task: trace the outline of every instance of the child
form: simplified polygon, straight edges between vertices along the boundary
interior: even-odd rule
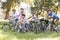
[[[53,27],[56,27],[57,25],[58,20],[59,22],[59,18],[56,13],[52,12],[49,8],[48,13],[48,17],[49,19],[53,19],[52,22],[52,27],[51,27],[53,31]]]
[[[27,18],[25,18],[25,14],[22,14],[22,17],[19,21],[20,24],[22,28],[22,31],[25,32],[26,30],[29,31],[28,27],[29,29],[29,22]]]

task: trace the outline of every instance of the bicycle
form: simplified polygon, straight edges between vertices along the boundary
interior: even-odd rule
[[[59,32],[60,31],[60,27],[59,29],[58,24],[56,25],[53,24],[53,19],[50,19],[49,22],[49,27],[48,25],[47,30],[50,30],[51,32],[54,31]],[[53,27],[53,25],[54,25],[54,26]]]
[[[40,33],[41,28],[40,21],[38,18],[37,21],[36,19],[34,23],[33,27],[34,25],[34,30],[36,34]]]
[[[25,24],[21,24],[20,21],[18,21],[16,27],[16,31],[19,32],[26,32],[25,28]]]
[[[12,29],[13,25],[14,20],[13,22],[13,20],[15,19],[8,18],[8,21],[5,23],[3,23],[2,28],[2,29],[6,31],[7,30],[8,30]]]
[[[8,22],[4,23],[3,22],[2,29],[6,31],[6,30],[10,30],[12,26],[12,23]]]

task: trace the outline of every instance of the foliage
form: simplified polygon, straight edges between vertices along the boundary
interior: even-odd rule
[[[38,14],[41,9],[42,11],[42,7],[45,7],[45,9],[51,8],[53,11],[57,11],[57,9],[55,5],[55,2],[59,1],[57,0],[37,0],[39,1],[35,0],[34,0],[35,8],[37,12],[36,14]],[[53,8],[53,6],[54,6],[54,7]]]
[[[35,7],[34,8],[36,15],[39,15],[40,14],[40,10],[42,10],[42,6],[43,7],[47,8],[45,9],[52,8],[53,11],[57,11],[57,7],[55,6],[55,2],[59,0],[32,0],[34,1],[30,0],[6,0],[8,1],[3,3],[3,8],[8,10],[7,13],[7,15],[12,6],[14,6],[14,3],[21,3],[19,2],[24,1],[30,4],[31,6],[34,2]],[[53,8],[53,6],[54,6],[54,7]]]

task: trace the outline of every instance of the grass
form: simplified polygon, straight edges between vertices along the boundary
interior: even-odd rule
[[[21,33],[13,32],[12,30],[4,31],[1,29],[0,30],[0,40],[54,40],[52,39],[56,40],[60,40],[60,31],[59,33],[53,32],[41,32],[38,34],[33,33],[35,32],[31,32]],[[1,23],[0,21],[0,28],[2,26],[3,22]],[[59,24],[60,24],[60,23],[59,22]]]
[[[60,39],[60,33],[52,32],[53,33],[47,32],[42,32],[38,34],[34,34],[34,32],[21,33],[14,32],[10,31],[5,31],[1,30],[0,33],[0,40],[13,40],[11,39],[16,40],[23,40],[21,39],[31,40],[39,38],[43,39],[41,38],[55,38],[59,37]]]
[[[53,32],[51,33],[47,32],[46,34],[46,32],[42,32],[38,34],[34,34],[33,32],[22,33],[18,33],[10,31],[5,31],[1,30],[0,35],[0,40],[25,40],[23,39],[27,40],[31,40],[41,38],[39,39],[48,38],[59,38],[60,40],[60,33]]]

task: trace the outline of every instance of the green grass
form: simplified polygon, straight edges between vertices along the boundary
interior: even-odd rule
[[[19,40],[22,39],[31,40],[39,38],[52,38],[59,37],[60,39],[60,33],[53,32],[49,33],[51,32],[42,32],[38,34],[36,34],[33,32],[20,33],[15,32],[11,31],[5,31],[1,30],[0,33],[0,40],[10,40],[15,39]]]
[[[41,32],[38,34],[33,33],[35,32],[31,32],[21,33],[13,32],[12,30],[4,31],[1,29],[0,30],[0,40],[32,40],[37,39],[35,40],[40,39],[38,40],[43,39],[44,39],[44,38],[48,40],[51,38],[53,39],[57,38],[55,39],[58,40],[60,39],[60,31],[59,33],[53,32]],[[3,23],[4,22],[0,23],[0,27],[1,27]]]
[[[11,31],[5,31],[1,30],[0,33],[0,40],[13,40],[11,39],[16,40],[23,40],[21,39],[31,40],[39,38],[43,39],[41,38],[55,38],[59,37],[60,39],[60,33],[53,32],[49,33],[51,32],[42,32],[38,34],[36,34],[33,32],[20,33],[15,32]]]

